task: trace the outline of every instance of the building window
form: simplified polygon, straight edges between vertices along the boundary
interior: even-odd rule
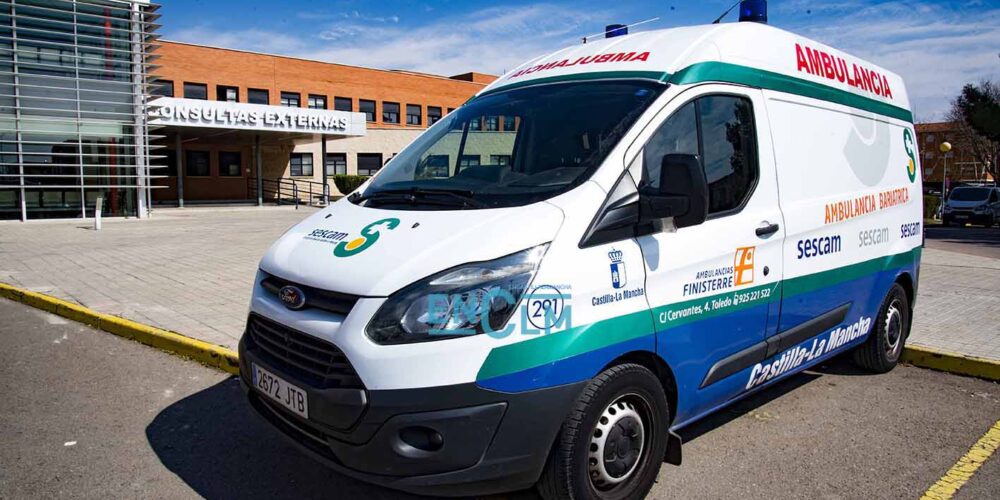
[[[441,107],[428,106],[427,110],[428,120],[428,125],[432,125],[442,118],[442,114],[441,116],[442,111]]]
[[[399,103],[391,102],[385,102],[384,100],[382,107],[382,119],[383,123],[398,124],[399,120],[400,107]]]
[[[300,93],[284,92],[284,91],[280,93],[280,105],[287,107],[300,107]]]
[[[334,109],[338,111],[352,112],[353,108],[352,99],[345,97],[335,97],[334,102]]]
[[[446,154],[443,155],[440,154],[436,155],[428,155],[423,163],[417,167],[415,178],[425,179],[428,178],[448,178],[450,173],[450,156]]]
[[[327,153],[325,162],[327,175],[343,175],[347,174],[347,162],[346,153]]]
[[[269,91],[265,89],[248,89],[247,94],[247,102],[253,104],[258,104],[269,105]]]
[[[375,174],[382,166],[383,162],[382,160],[383,156],[381,153],[357,153],[358,171],[358,175],[370,176]]]
[[[486,131],[499,131],[499,116],[487,116],[485,121],[486,123]]]
[[[176,151],[171,149],[167,149],[162,152],[164,158],[151,160],[154,164],[153,166],[161,165],[166,168],[155,168],[150,172],[155,176],[162,176],[175,177],[177,176]]]
[[[174,97],[174,90],[173,81],[167,80],[159,80],[153,84],[151,91],[151,96],[166,97]]]
[[[376,105],[375,101],[367,100],[359,100],[359,111],[365,114],[367,122],[375,122]]]
[[[219,176],[242,176],[241,152],[221,151],[218,155]]]
[[[290,176],[313,176],[313,153],[291,153],[290,158]]]
[[[205,177],[210,176],[210,155],[208,151],[196,151],[190,150],[186,152],[185,175],[191,177]]]
[[[482,129],[481,120],[478,116],[477,118],[469,119],[469,127],[468,127],[470,131],[479,131]]]
[[[459,165],[459,170],[463,170],[470,167],[476,167],[480,166],[480,155],[462,155]]]
[[[207,88],[206,84],[184,82],[184,98],[206,100],[208,99]]]
[[[227,86],[223,86],[219,85],[221,86],[217,86],[217,95],[216,100],[220,101],[233,102],[239,102],[238,95],[238,87]]]
[[[407,116],[407,125],[421,125],[422,120],[421,119],[422,111],[420,105],[407,104],[406,108]]]
[[[511,155],[490,155],[490,165],[499,166],[510,166]]]
[[[927,134],[926,137],[925,141],[927,144],[931,144],[933,143],[935,138],[934,134]]]
[[[307,107],[311,109],[327,109],[327,100],[326,96],[321,95],[309,94],[307,100]]]
[[[503,131],[515,131],[516,127],[516,122],[515,117],[511,116],[503,116]]]

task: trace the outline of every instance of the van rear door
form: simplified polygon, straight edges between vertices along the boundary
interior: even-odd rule
[[[759,90],[723,85],[702,85],[681,93],[664,108],[636,143],[642,144],[643,189],[658,189],[660,161],[665,154],[694,154],[700,157],[709,185],[709,218],[702,224],[638,238],[645,259],[647,278],[646,289],[657,330],[657,351],[673,368],[679,387],[677,423],[711,409],[743,391],[747,380],[733,375],[762,360],[770,317],[777,314],[778,288],[782,274],[783,219],[777,201],[777,185],[768,124]]]

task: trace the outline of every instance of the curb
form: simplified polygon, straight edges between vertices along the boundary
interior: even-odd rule
[[[993,381],[1000,381],[1000,361],[993,360],[920,346],[906,346],[900,361],[915,366],[939,371],[985,379]]]
[[[97,312],[80,305],[43,294],[22,289],[0,282],[0,297],[4,297],[93,327],[164,351],[182,356],[235,375],[239,373],[239,363],[237,353],[229,349],[185,336],[178,333],[146,325],[116,316]]]
[[[178,333],[146,325],[116,316],[97,312],[80,305],[43,294],[22,289],[0,282],[0,296],[31,306],[164,351],[183,356],[234,375],[239,375],[239,362],[237,353],[229,349],[185,336]],[[1000,381],[1000,361],[997,361],[919,346],[907,346],[901,357],[901,361],[919,367],[995,381]]]

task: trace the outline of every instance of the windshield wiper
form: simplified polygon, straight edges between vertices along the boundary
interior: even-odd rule
[[[472,191],[456,189],[437,189],[412,187],[412,188],[380,190],[370,194],[357,197],[351,200],[355,203],[360,203],[367,200],[378,201],[402,201],[414,204],[421,202],[428,202],[441,205],[443,200],[433,200],[428,197],[441,196],[452,201],[443,203],[446,205],[479,208],[488,208],[486,204],[474,198]]]

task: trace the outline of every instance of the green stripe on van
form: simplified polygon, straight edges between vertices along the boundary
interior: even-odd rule
[[[477,374],[477,380],[483,380],[536,367],[643,336],[648,335],[653,321],[657,321],[661,313],[670,314],[674,317],[663,326],[655,327],[657,331],[668,329],[721,314],[727,314],[748,307],[776,300],[780,297],[786,298],[886,270],[898,268],[914,262],[921,254],[921,247],[910,251],[890,256],[878,258],[830,270],[760,286],[736,290],[701,298],[655,307],[653,311],[643,310],[581,326],[574,327],[564,331],[492,349]],[[756,293],[758,298],[695,314],[684,314],[684,310],[717,300],[731,299],[736,295],[753,297]],[[768,297],[759,296],[764,289],[769,291]]]
[[[722,62],[704,62],[694,64],[677,72],[669,79],[669,83],[686,84],[709,82],[724,82],[788,93],[835,103],[913,123],[912,113],[907,109],[825,85],[802,79],[764,70]]]
[[[664,72],[638,71],[614,71],[587,73],[576,73],[524,81],[501,86],[484,92],[481,96],[518,88],[539,84],[567,82],[600,79],[625,79],[634,78],[651,79],[680,85],[713,82],[724,82],[788,93],[834,103],[902,120],[908,123],[913,123],[912,113],[907,109],[826,85],[782,74],[734,64],[718,62],[704,62],[694,64],[683,69],[672,75]]]

